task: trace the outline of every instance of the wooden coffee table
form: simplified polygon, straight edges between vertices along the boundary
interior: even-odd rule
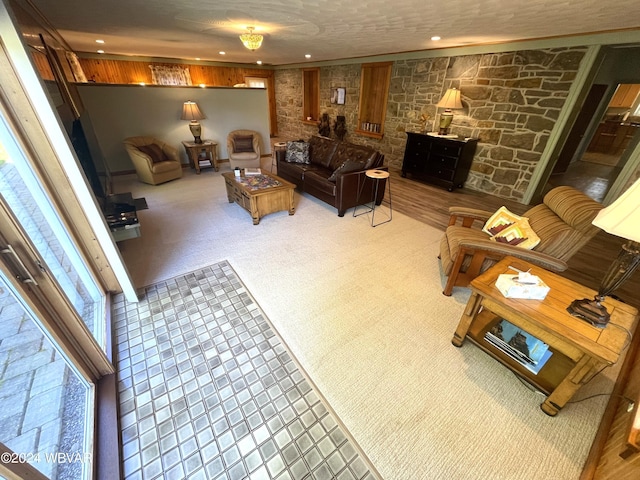
[[[615,364],[628,346],[638,321],[638,311],[633,307],[608,297],[603,301],[612,318],[606,328],[598,328],[568,313],[566,309],[574,299],[593,298],[596,292],[588,288],[521,260],[511,257],[508,256],[471,282],[472,293],[452,340],[453,345],[460,347],[467,338],[494,358],[509,368],[524,380],[533,385],[549,397],[541,404],[541,410],[553,417],[569,401],[576,391],[606,367]],[[547,344],[553,354],[536,375],[532,373],[486,340],[485,335],[500,319],[504,319]],[[516,273],[511,267],[524,271],[530,270],[551,288],[544,300],[505,298],[495,285],[499,274]]]
[[[258,175],[236,177],[233,172],[227,172],[222,174],[225,180],[226,187],[229,203],[236,203],[249,212],[253,220],[253,225],[258,225],[261,218],[268,214],[285,210],[291,215],[295,214],[295,209],[293,200],[295,185],[273,174],[265,173]]]

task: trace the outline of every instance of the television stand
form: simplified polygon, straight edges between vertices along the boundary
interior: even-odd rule
[[[141,237],[140,226],[137,215],[137,211],[149,208],[145,198],[140,198],[134,199],[131,193],[124,193],[108,195],[105,200],[104,214],[114,239],[117,242],[133,238]]]

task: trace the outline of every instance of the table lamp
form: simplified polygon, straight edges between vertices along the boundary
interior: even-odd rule
[[[184,102],[183,107],[181,119],[184,120],[190,120],[189,128],[191,132],[194,137],[194,143],[198,144],[202,143],[201,136],[202,128],[198,120],[206,118],[202,113],[197,104],[191,101],[186,101],[188,102]]]
[[[450,109],[458,109],[463,108],[460,91],[455,88],[447,89],[447,90],[442,98],[435,107],[441,108],[445,108],[445,111],[440,115],[439,135],[447,135],[452,121],[453,115]]]
[[[614,202],[600,211],[591,223],[609,233],[629,240],[624,245],[602,280],[597,295],[592,299],[574,300],[567,309],[571,314],[589,322],[598,327],[605,327],[610,319],[610,314],[602,303],[604,299],[624,283],[633,273],[640,263],[640,178]]]

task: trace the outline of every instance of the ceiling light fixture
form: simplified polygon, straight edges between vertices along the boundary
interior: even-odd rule
[[[432,36],[431,39],[433,41],[437,41],[441,40],[441,37],[439,36]]]
[[[263,39],[263,35],[253,33],[256,27],[247,27],[248,33],[243,34],[239,36],[239,37],[243,44],[246,48],[253,51],[257,49],[261,46]]]
[[[97,53],[102,54],[104,53],[104,50],[100,50],[102,49],[98,50],[97,49]]]
[[[309,54],[305,54],[305,58],[309,59],[310,57],[311,59],[311,55]]]

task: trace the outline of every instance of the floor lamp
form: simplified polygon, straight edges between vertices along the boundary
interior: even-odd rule
[[[567,309],[571,314],[589,322],[598,327],[605,327],[610,319],[610,314],[602,303],[604,299],[623,284],[633,273],[640,264],[640,178],[613,203],[600,211],[592,223],[607,232],[628,240],[622,247],[617,259],[612,263],[601,282],[597,295],[592,299],[574,300]]]

